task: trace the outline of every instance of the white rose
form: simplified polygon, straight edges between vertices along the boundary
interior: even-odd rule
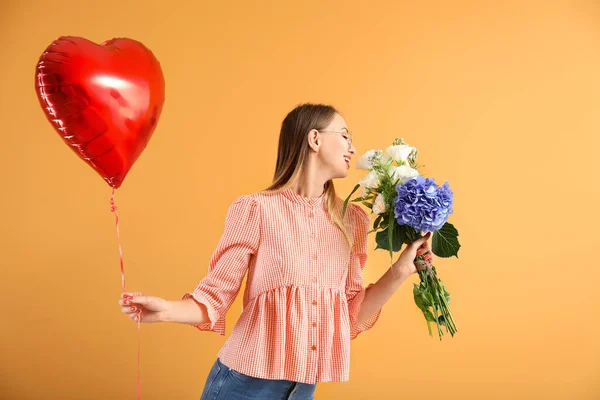
[[[385,150],[385,155],[390,158],[399,163],[402,162],[406,162],[409,156],[414,149],[413,147],[406,145],[392,145]]]
[[[380,183],[379,177],[376,171],[371,171],[366,175],[359,181],[359,185],[360,185],[366,188],[373,188],[377,187]]]
[[[374,214],[381,214],[385,212],[386,212],[388,207],[382,194],[378,194],[373,204],[372,210]]]
[[[407,165],[402,165],[397,167],[395,166],[390,167],[390,175],[394,180],[399,179],[401,184],[403,184],[409,180],[415,178],[419,175],[418,170],[414,169]]]
[[[363,156],[359,158],[356,164],[357,169],[367,170],[371,170],[375,164],[381,157],[381,150],[375,150],[373,149],[366,152]]]

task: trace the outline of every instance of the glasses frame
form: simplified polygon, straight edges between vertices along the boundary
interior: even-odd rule
[[[317,132],[322,133],[335,133],[342,134],[342,136],[348,143],[349,147],[352,147],[353,139],[353,132],[351,131],[342,131],[322,130],[317,130]],[[348,137],[344,137],[344,136],[345,133]]]

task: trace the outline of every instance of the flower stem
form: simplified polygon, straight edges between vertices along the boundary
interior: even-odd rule
[[[453,337],[457,330],[450,308],[450,307],[446,299],[444,294],[445,292],[440,280],[437,276],[437,273],[434,272],[435,280],[436,285],[438,289],[439,298],[441,303],[444,307],[444,317],[446,321],[446,327],[450,332]]]
[[[453,336],[458,331],[451,312],[449,304],[446,299],[446,292],[444,287],[436,272],[434,267],[431,271],[425,270],[418,270],[419,277],[424,287],[424,291],[431,305],[432,310],[432,314],[435,320],[439,338],[441,341],[445,331],[441,329],[439,317],[443,317],[446,332],[450,333]],[[430,322],[425,314],[427,324],[430,336],[432,336]],[[420,259],[423,257],[419,256],[417,257]]]

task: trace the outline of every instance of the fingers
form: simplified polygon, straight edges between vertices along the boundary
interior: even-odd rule
[[[431,261],[433,260],[433,255],[431,252],[427,251],[420,251],[422,252],[417,252],[417,256],[421,256],[422,258],[426,260]]]
[[[129,318],[134,321],[137,322],[141,317],[141,313],[137,312],[139,313],[134,313],[129,315]]]
[[[121,312],[127,315],[132,320],[137,322],[138,318],[140,318],[142,310],[140,308],[133,306],[129,306],[127,307],[123,307],[121,308]]]
[[[121,294],[121,298],[126,298],[131,299],[136,296],[140,296],[143,295],[142,293],[138,292],[122,292]]]
[[[127,314],[135,314],[140,312],[141,311],[140,308],[133,306],[129,306],[127,307],[123,307],[121,308],[121,312]]]
[[[417,256],[422,256],[423,259],[430,262],[433,260],[433,255],[429,252],[431,251],[430,244],[428,240],[431,236],[431,232],[427,232],[427,234],[416,240],[414,243],[419,246],[417,252]]]
[[[123,292],[118,302],[121,307],[121,312],[127,315],[132,320],[137,322],[141,317],[142,307],[139,305],[148,304],[150,296],[146,296],[139,292]]]
[[[417,239],[412,243],[419,248],[425,248],[429,247],[429,241],[428,241],[431,236],[431,232],[428,232],[428,233],[421,237]]]
[[[427,232],[426,234],[418,239],[416,240],[423,242],[421,243],[426,243],[431,236],[432,233],[431,232]]]
[[[423,256],[423,260],[424,259],[428,261],[432,261],[433,260],[433,256],[432,255],[429,251],[424,250],[420,250],[418,251],[417,252],[417,256]]]
[[[124,305],[128,305],[134,303],[146,305],[152,301],[151,298],[152,296],[143,295],[142,293],[138,292],[124,292],[121,296],[119,304]]]
[[[140,297],[141,296],[135,297],[131,296],[127,295],[127,296],[120,298],[118,303],[122,306],[130,306],[135,304],[133,303],[143,304],[139,301],[137,301]]]
[[[428,242],[428,241],[431,236],[431,232],[427,232],[425,235],[418,238],[412,242],[415,246],[422,247],[429,243]]]
[[[132,303],[143,305],[148,305],[153,301],[154,301],[152,296],[143,295],[139,294],[139,295],[133,297],[130,301]]]

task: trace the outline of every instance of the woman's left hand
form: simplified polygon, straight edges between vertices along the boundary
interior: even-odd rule
[[[417,270],[423,270],[431,267],[431,262],[433,261],[433,257],[428,239],[432,236],[430,231],[427,234],[416,240],[405,248],[401,253],[397,261],[394,263],[393,268],[399,271],[405,276],[409,276],[417,272]],[[430,265],[422,264],[417,260],[418,267],[415,263],[415,258],[420,255],[424,257],[422,258],[427,261]]]

